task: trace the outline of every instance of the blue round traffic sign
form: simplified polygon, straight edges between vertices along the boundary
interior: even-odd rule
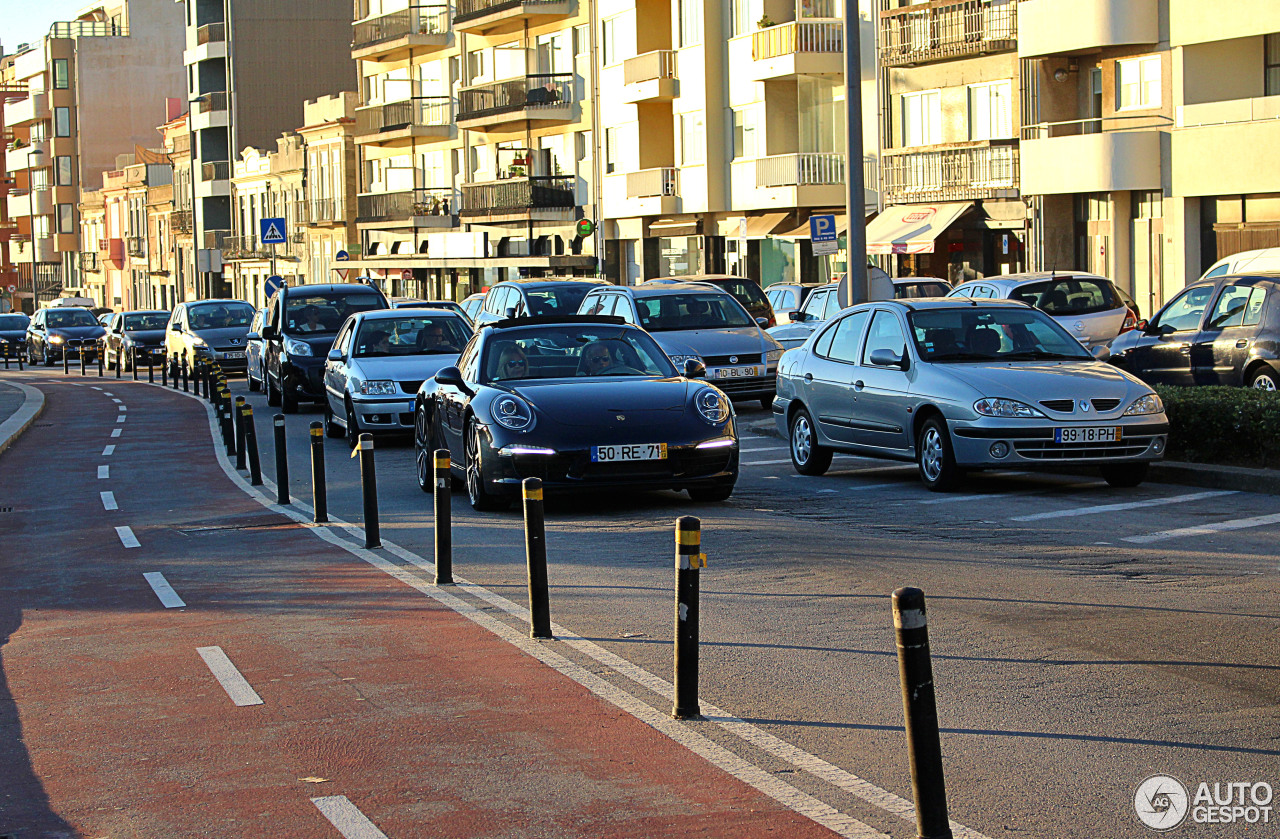
[[[334,257],[335,261],[346,261],[350,259],[349,253],[345,250],[338,250]]]
[[[284,279],[278,275],[272,275],[265,280],[264,285],[264,291],[267,298],[273,297],[285,284]]]

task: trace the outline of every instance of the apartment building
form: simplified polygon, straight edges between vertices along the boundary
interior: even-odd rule
[[[276,151],[266,152],[253,148],[245,149],[236,163],[232,179],[233,233],[223,245],[224,272],[230,282],[232,296],[252,302],[258,307],[264,306],[267,299],[264,286],[267,277],[278,275],[291,285],[307,281],[301,254],[305,254],[306,235],[302,227],[306,212],[304,193],[306,151],[302,137],[296,134],[287,134],[277,139]],[[262,241],[260,222],[264,219],[284,219],[280,232],[288,240],[282,244],[269,244]]]
[[[8,207],[8,196],[14,184],[14,179],[8,176],[4,160],[16,140],[13,132],[7,127],[6,110],[11,104],[16,104],[26,98],[25,87],[3,81],[6,77],[4,60],[0,58],[0,312],[21,309],[19,293],[29,294],[31,290],[19,288],[20,276],[12,255],[12,239],[17,230],[16,222],[10,218]]]
[[[844,232],[846,167],[843,3],[832,0],[732,0],[727,18],[718,3],[666,0],[600,0],[600,78],[601,166],[608,277],[625,284],[659,276],[726,271],[752,277],[767,285],[779,281],[820,281],[844,269],[844,255],[814,258],[809,243],[808,217],[816,213],[835,213]],[[863,157],[866,210],[876,208],[875,38],[872,6],[867,2],[857,13],[862,61]]]
[[[169,308],[178,300],[168,259],[162,251],[171,249],[172,245],[163,217],[172,210],[164,205],[172,203],[172,168],[163,152],[140,150],[136,153],[118,156],[117,169],[104,173],[100,196],[87,197],[80,203],[85,210],[101,201],[102,215],[99,255],[106,306],[117,311],[146,308]]]
[[[356,140],[362,154],[357,219],[361,251],[346,265],[382,282],[388,294],[458,298],[500,279],[527,274],[596,273],[595,238],[577,235],[577,221],[599,219],[593,154],[595,125],[591,27],[593,3],[557,0],[464,0],[453,5],[411,5],[401,0],[363,0],[357,3],[352,55],[359,62],[360,106],[356,113]]]
[[[300,209],[302,265],[298,271],[315,282],[339,281],[347,278],[348,272],[332,269],[339,254],[359,253],[360,240],[356,224],[357,196],[360,166],[355,140],[357,95],[353,90],[304,102],[304,125],[296,131],[302,139],[306,153],[306,169],[303,205]]]
[[[189,113],[179,105],[180,112],[157,129],[161,137],[161,145],[172,171],[171,207],[161,208],[161,212],[167,211],[165,249],[165,268],[169,273],[173,296],[177,303],[195,299],[198,287],[194,252],[193,229],[193,210],[195,203],[194,183],[192,175],[191,134]]]
[[[150,108],[182,93],[181,17],[171,0],[117,0],[90,7],[74,21],[54,23],[47,37],[14,54],[9,80],[27,89],[28,97],[10,110],[7,118],[18,148],[6,156],[5,167],[15,180],[15,193],[8,196],[9,210],[27,238],[14,256],[29,281],[33,264],[41,294],[57,296],[62,290],[83,287],[77,207],[81,187],[95,187],[105,172],[113,169],[116,152],[149,143],[157,114]]]
[[[280,135],[303,124],[303,101],[354,87],[355,73],[351,50],[352,9],[349,0],[177,0],[185,14],[186,48],[182,56],[191,111],[194,198],[193,233],[199,250],[207,251],[200,265],[190,269],[199,277],[198,296],[225,296],[232,291],[222,272],[218,249],[233,235],[235,210],[231,198],[232,163],[246,147],[271,149]]]

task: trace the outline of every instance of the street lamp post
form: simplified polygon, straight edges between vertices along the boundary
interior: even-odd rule
[[[189,99],[189,106],[187,119],[189,148],[189,178],[191,186],[191,220],[193,267],[193,275],[196,300],[202,298],[201,289],[203,278],[199,269],[199,257],[200,245],[199,241],[196,178],[196,145],[193,124],[194,107],[206,101],[204,96]]]
[[[32,148],[28,155],[28,178],[29,214],[31,261],[32,270],[31,275],[32,315],[38,310],[38,297],[37,274],[35,208],[36,210],[35,193],[35,168],[36,158],[43,156],[43,151],[38,148]]]

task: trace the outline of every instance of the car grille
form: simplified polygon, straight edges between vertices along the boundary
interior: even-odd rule
[[[756,377],[754,378],[722,379],[707,379],[707,381],[719,389],[730,395],[746,393],[758,393],[772,385],[775,380],[771,377]]]
[[[762,361],[762,354],[752,354],[712,356],[704,356],[704,362],[709,367],[718,366],[758,364]],[[736,358],[736,361],[731,361],[730,358]]]
[[[1054,400],[1044,400],[1040,402],[1042,406],[1052,411],[1060,413],[1073,413],[1077,403],[1071,399],[1056,399]],[[1110,398],[1099,398],[1091,400],[1093,408],[1099,412],[1108,412],[1114,410],[1120,403],[1120,399]]]
[[[1124,458],[1136,456],[1145,453],[1153,437],[1128,437],[1114,442],[1070,443],[1058,443],[1051,439],[1038,439],[1014,440],[1015,451],[1024,458],[1038,460],[1062,460]]]
[[[404,393],[416,394],[421,386],[424,380],[412,380],[410,381],[399,381],[398,383]]]

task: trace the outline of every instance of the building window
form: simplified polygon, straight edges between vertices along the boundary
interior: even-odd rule
[[[601,51],[603,65],[609,65],[619,63],[633,54],[636,41],[635,19],[631,11],[602,21],[602,34]]]
[[[933,90],[903,94],[901,107],[902,115],[902,146],[934,145],[942,142],[940,99],[940,90]]]
[[[702,8],[702,0],[679,0],[680,46],[687,47],[699,44],[703,41]]]
[[[73,177],[72,158],[69,156],[56,156],[56,186],[73,186]]]
[[[683,165],[701,164],[705,162],[705,124],[703,115],[698,113],[680,115],[681,137],[681,161]]]
[[[589,24],[582,24],[574,27],[573,31],[574,45],[574,52],[575,56],[586,56],[590,48],[589,37]]]
[[[1116,86],[1117,110],[1158,108],[1161,104],[1161,60],[1159,55],[1117,61]]]
[[[56,137],[71,137],[71,121],[70,108],[66,107],[56,107],[54,110],[54,125]]]
[[[69,63],[68,59],[54,59],[53,64],[53,71],[54,85],[55,89],[69,89]]]
[[[752,108],[747,110],[736,110],[732,111],[733,125],[733,155],[734,159],[743,158],[757,158],[757,145],[755,112]]]
[[[618,128],[613,127],[606,127],[604,133],[604,167],[606,173],[612,173],[618,168],[619,146]]]
[[[969,131],[969,140],[977,140],[1009,139],[1013,137],[1012,102],[1012,85],[1010,80],[970,85],[968,89]]]
[[[75,232],[74,226],[73,205],[69,203],[58,204],[58,234],[70,234]]]
[[[731,0],[732,31],[730,37],[748,34],[756,29],[756,23],[764,18],[763,3],[758,0]]]
[[[1280,95],[1280,32],[1264,36],[1264,65],[1265,69],[1264,84],[1264,96],[1271,96]]]

